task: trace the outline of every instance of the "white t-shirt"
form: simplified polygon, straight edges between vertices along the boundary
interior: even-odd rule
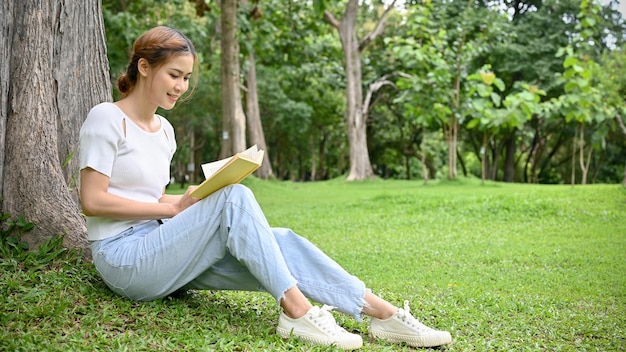
[[[146,132],[138,126],[114,103],[102,103],[91,109],[80,130],[79,149],[80,170],[89,167],[105,175],[110,178],[108,192],[114,195],[142,202],[157,202],[162,196],[163,189],[170,181],[170,165],[176,146],[173,126],[164,117],[157,115],[161,122],[161,128],[155,132]],[[87,217],[88,240],[99,240],[113,236],[130,227],[146,222],[146,220],[121,220],[99,217]]]

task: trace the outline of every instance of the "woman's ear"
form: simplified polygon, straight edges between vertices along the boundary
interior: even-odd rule
[[[145,77],[148,75],[150,69],[150,65],[146,59],[144,58],[140,58],[138,62],[138,70],[139,74]]]

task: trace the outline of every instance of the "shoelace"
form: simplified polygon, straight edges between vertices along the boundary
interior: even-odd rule
[[[335,320],[331,313],[329,312],[336,308],[328,305],[323,305],[322,308],[317,311],[317,315],[313,316],[313,322],[320,327],[325,331],[332,335],[335,335],[346,330],[337,325]]]
[[[431,331],[432,329],[428,327],[423,324],[410,313],[409,301],[405,299],[404,304],[404,308],[399,308],[398,315],[399,319],[403,321],[406,324],[420,331]]]

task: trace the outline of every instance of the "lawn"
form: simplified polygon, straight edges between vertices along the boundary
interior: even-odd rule
[[[446,351],[626,351],[626,190],[618,185],[565,186],[488,183],[482,186],[479,181],[435,182],[425,185],[418,181],[373,181],[348,183],[342,180],[312,183],[264,181],[250,178],[244,182],[253,189],[272,226],[289,227],[311,240],[347,269],[364,280],[373,291],[399,306],[409,299],[413,314],[428,325],[451,331],[454,341]],[[311,347],[296,340],[284,341],[274,334],[279,309],[268,294],[241,292],[187,292],[155,302],[141,303],[124,300],[110,293],[89,264],[83,263],[69,253],[53,259],[34,255],[23,261],[10,256],[0,259],[0,351],[155,351],[334,351],[332,347]],[[360,323],[342,314],[334,314],[343,327],[361,333],[365,340],[363,351],[409,351],[414,349],[367,340],[367,320]]]

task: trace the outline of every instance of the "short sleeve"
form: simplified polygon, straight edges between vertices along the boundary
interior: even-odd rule
[[[114,162],[118,153],[119,145],[124,140],[123,124],[123,120],[113,103],[103,103],[92,108],[82,126],[80,131],[79,140],[79,154],[80,170],[89,167],[109,177],[111,177]]]
[[[177,146],[176,142],[175,131],[173,127],[169,121],[165,118],[159,115],[157,115],[161,120],[163,124],[163,130],[165,134],[168,141],[169,148],[172,155],[176,152]]]

